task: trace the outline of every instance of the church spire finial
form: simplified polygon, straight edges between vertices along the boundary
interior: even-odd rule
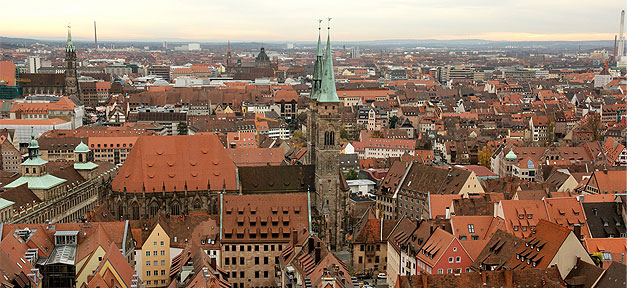
[[[66,48],[66,52],[73,52],[75,49],[75,47],[72,42],[71,27],[71,26],[68,22],[68,30],[67,39]]]

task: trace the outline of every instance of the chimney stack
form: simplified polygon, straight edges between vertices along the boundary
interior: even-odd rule
[[[321,254],[321,248],[319,247],[315,247],[314,263],[316,263],[316,264],[320,262]]]
[[[217,267],[216,258],[212,257],[211,259],[210,257],[210,265],[212,268],[212,269],[216,270]]]
[[[95,46],[96,51],[98,48],[97,34],[96,21],[94,21],[94,32]]]
[[[292,245],[295,246],[297,245],[298,239],[298,231],[294,229],[293,231],[292,229]]]
[[[582,237],[581,230],[581,226],[579,225],[574,225],[573,230],[574,234],[576,235],[577,239],[581,241],[583,239]]]
[[[308,240],[308,254],[312,253],[314,248],[314,241],[313,237],[309,237]]]
[[[617,62],[618,61],[622,61],[623,59],[625,47],[624,46],[625,39],[624,38],[624,24],[625,12],[623,9],[621,12],[621,16],[619,32],[618,54]]]
[[[424,288],[428,288],[428,275],[424,273],[421,273],[420,278],[421,276],[422,287]],[[410,283],[411,285],[411,282]]]
[[[513,270],[509,269],[505,269],[504,271],[505,283],[505,287],[514,287],[513,282]]]

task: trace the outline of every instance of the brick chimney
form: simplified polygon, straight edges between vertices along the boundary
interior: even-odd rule
[[[311,254],[313,252],[314,246],[314,241],[313,237],[309,237],[308,240],[308,254]]]
[[[509,269],[505,269],[507,270],[504,270],[505,283],[505,287],[514,287],[513,284],[513,270]]]
[[[315,247],[314,263],[319,263],[321,256],[321,248],[319,247]]]
[[[573,230],[574,234],[576,235],[577,239],[581,241],[583,239],[582,237],[581,228],[583,228],[579,225],[574,225]]]
[[[481,271],[480,274],[481,274],[482,284],[488,283],[487,282],[487,271]]]
[[[210,265],[214,271],[215,269],[216,271],[217,267],[216,258],[215,257],[211,257],[210,260]]]
[[[296,230],[292,230],[292,245],[295,246],[296,246],[296,245],[298,241],[298,231]]]

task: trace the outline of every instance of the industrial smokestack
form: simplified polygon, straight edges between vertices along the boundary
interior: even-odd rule
[[[613,62],[617,62],[617,35],[615,35],[614,47],[612,59]]]
[[[97,33],[96,21],[94,21],[94,32],[95,46],[96,51],[98,48]]]
[[[619,40],[618,53],[619,57],[618,60],[621,61],[622,61],[625,54],[624,43],[625,39],[624,38],[624,22],[625,12],[623,9],[621,12],[621,16],[619,34]]]

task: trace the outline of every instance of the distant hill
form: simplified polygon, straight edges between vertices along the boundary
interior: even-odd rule
[[[567,49],[571,50],[576,49],[588,50],[595,49],[610,49],[614,44],[612,40],[592,41],[494,41],[477,39],[444,40],[426,39],[392,39],[388,40],[356,41],[333,41],[336,48],[343,46],[349,47],[358,46],[365,48],[379,49],[400,48],[415,48],[419,47],[432,48],[440,48],[461,49],[465,48],[476,49],[502,49],[506,48],[529,49],[543,49],[554,50]],[[269,49],[283,49],[287,43],[293,43],[297,47],[313,47],[316,43],[312,41],[296,41],[292,42],[284,41],[251,42],[242,41],[240,42],[231,42],[233,49],[256,49],[263,46]],[[42,40],[23,38],[13,38],[0,36],[0,47],[4,48],[39,43],[58,45],[64,42],[64,40]],[[173,47],[189,43],[200,43],[205,48],[226,48],[226,41],[190,41],[179,40],[175,41],[168,41],[168,46]],[[161,47],[163,41],[103,41],[100,45],[132,45],[138,47],[144,46],[157,47]],[[88,41],[74,40],[75,44],[89,46],[94,42]]]

